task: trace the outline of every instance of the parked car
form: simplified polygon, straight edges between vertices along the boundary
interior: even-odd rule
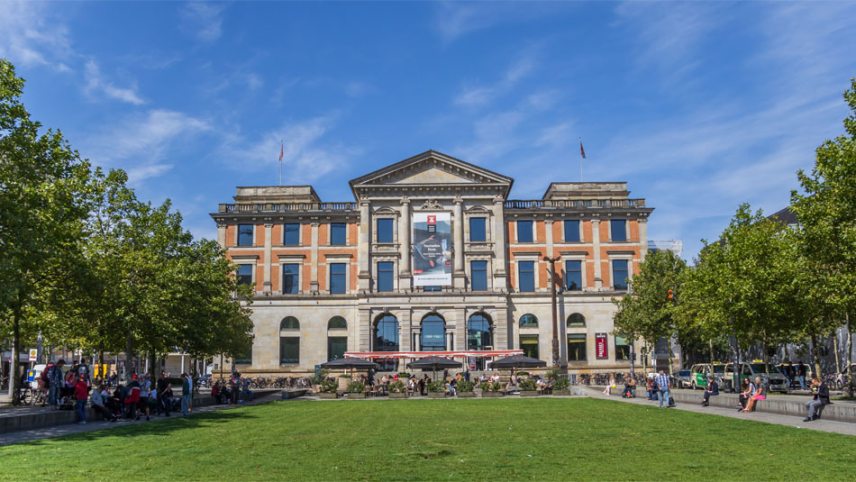
[[[737,386],[739,387],[742,383],[743,379],[748,378],[752,380],[756,377],[760,377],[762,381],[769,391],[777,391],[786,393],[790,390],[788,378],[775,367],[760,360],[756,360],[751,363],[741,363],[738,372]],[[726,363],[722,381],[722,386],[725,391],[733,392],[737,391],[734,385],[734,363]]]
[[[700,364],[696,364],[691,367],[691,389],[706,388],[708,383],[708,377],[713,375],[713,367],[711,364],[704,363]]]
[[[684,369],[676,371],[673,376],[673,383],[676,388],[690,388],[692,385],[691,374],[692,374],[691,370]]]

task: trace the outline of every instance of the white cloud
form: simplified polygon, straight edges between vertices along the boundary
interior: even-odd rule
[[[4,57],[24,67],[39,66],[47,66],[66,73],[71,68],[62,61],[72,53],[67,27],[57,18],[49,18],[51,9],[45,3],[10,0],[0,2],[0,57]]]
[[[197,39],[203,42],[213,42],[220,38],[222,34],[222,26],[223,20],[222,15],[225,5],[193,1],[186,4],[181,12],[185,29],[192,32]]]
[[[442,2],[437,7],[434,20],[434,29],[445,43],[451,43],[468,34],[500,25],[529,20],[551,14],[557,10],[569,7],[561,2]]]
[[[189,139],[201,133],[211,130],[211,124],[207,121],[179,112],[161,109],[155,109],[140,115],[134,115],[119,121],[116,125],[101,132],[84,142],[81,151],[84,155],[91,158],[98,164],[109,167],[120,167],[127,170],[132,181],[138,182],[161,175],[169,171],[173,166],[164,160],[167,154],[187,143]]]
[[[136,86],[121,88],[108,81],[104,80],[98,65],[94,60],[90,59],[85,66],[85,92],[91,96],[102,94],[107,97],[131,104],[136,105],[141,105],[145,103],[143,99],[138,95]]]
[[[458,106],[475,108],[484,106],[490,103],[496,98],[509,92],[522,80],[534,71],[538,64],[536,58],[536,54],[533,50],[529,49],[520,56],[515,62],[511,64],[498,81],[491,85],[472,85],[464,87],[453,100],[453,103]]]
[[[329,140],[328,136],[336,121],[336,115],[328,115],[297,122],[289,122],[254,139],[247,139],[239,135],[233,135],[226,139],[220,151],[229,165],[235,169],[245,171],[262,171],[268,169],[273,174],[277,166],[281,140],[284,147],[283,181],[285,184],[308,183],[318,179],[338,169],[345,168],[353,157],[359,153],[358,149],[346,147]]]

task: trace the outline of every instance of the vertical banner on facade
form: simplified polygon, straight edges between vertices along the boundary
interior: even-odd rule
[[[452,255],[453,245],[451,235],[451,214],[447,212],[426,213],[422,212],[414,212],[412,220],[413,231],[412,242],[412,261],[414,281],[414,286],[450,286],[452,282]]]
[[[607,333],[595,333],[596,348],[596,359],[608,359],[608,352]]]

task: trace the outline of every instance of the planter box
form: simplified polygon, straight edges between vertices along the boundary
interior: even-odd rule
[[[571,389],[567,389],[559,390],[555,389],[552,391],[552,395],[557,396],[571,396],[572,394],[570,390]]]
[[[501,397],[505,396],[503,392],[491,391],[482,391],[482,397]]]
[[[521,398],[522,397],[533,397],[538,396],[540,395],[538,391],[520,391]]]
[[[360,393],[347,393],[347,398],[350,399],[365,399],[367,395],[363,392],[358,392]]]
[[[394,392],[390,392],[387,396],[391,399],[402,399],[406,398],[406,393],[404,392],[398,393]]]
[[[445,398],[445,392],[428,392],[428,398]]]
[[[457,396],[460,398],[473,398],[475,397],[475,393],[473,392],[457,392]]]
[[[320,399],[336,399],[338,395],[334,392],[320,392],[316,394]]]

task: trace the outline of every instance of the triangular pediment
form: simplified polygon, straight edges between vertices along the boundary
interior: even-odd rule
[[[464,184],[486,184],[510,186],[513,180],[508,177],[435,151],[427,151],[423,153],[383,168],[353,180],[350,183],[352,187],[371,186],[414,185],[420,184],[433,185]]]

